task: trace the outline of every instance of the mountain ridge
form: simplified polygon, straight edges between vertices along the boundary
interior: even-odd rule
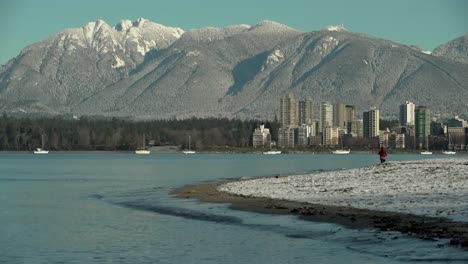
[[[32,113],[118,116],[146,119],[204,117],[212,116],[248,118],[274,118],[279,106],[279,97],[292,91],[297,96],[312,96],[316,105],[323,100],[331,101],[338,100],[357,105],[363,110],[376,105],[389,115],[397,115],[398,104],[407,99],[430,106],[437,113],[463,113],[463,96],[468,96],[467,65],[448,56],[453,45],[432,55],[402,44],[361,34],[353,33],[339,26],[330,26],[318,31],[302,32],[272,21],[262,21],[254,25],[235,25],[222,28],[209,27],[185,31],[155,23],[145,19],[132,20],[122,20],[113,27],[101,20],[88,23],[81,28],[64,30],[44,41],[27,46],[19,55],[0,68],[0,110],[9,113],[21,112]]]

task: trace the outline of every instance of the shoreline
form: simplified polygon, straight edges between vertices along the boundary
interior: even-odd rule
[[[220,149],[215,148],[211,149],[198,150],[196,154],[252,154],[263,155],[264,149],[239,148],[235,149],[234,148]],[[136,150],[48,150],[52,153],[57,153],[61,154],[66,153],[98,153],[113,154],[132,153]],[[283,150],[280,155],[295,154],[325,155],[331,154],[334,149],[312,150],[299,150]],[[389,154],[404,155],[420,155],[420,150],[399,150],[397,151],[390,151]],[[352,149],[349,155],[358,154],[371,154],[373,155],[377,153],[377,150],[365,149]],[[149,148],[153,152],[150,154],[185,154],[180,150],[172,150],[168,151]],[[0,150],[0,153],[8,154],[31,153],[35,150]],[[459,149],[455,155],[447,155],[451,157],[458,157],[468,155],[468,151]],[[442,155],[442,151],[437,150],[433,151],[433,155]]]
[[[428,240],[447,239],[449,245],[468,250],[468,222],[458,222],[446,218],[425,216],[395,212],[381,211],[342,206],[326,205],[292,201],[259,197],[254,197],[232,194],[220,191],[217,188],[221,185],[232,182],[247,181],[245,180],[228,180],[228,181],[205,183],[185,186],[172,191],[170,194],[182,199],[195,199],[202,202],[217,203],[228,203],[230,209],[266,214],[271,214],[294,215],[306,221],[332,223],[341,225],[353,229],[376,229],[382,231],[397,231],[403,234],[421,239]],[[269,176],[275,178],[287,176]]]

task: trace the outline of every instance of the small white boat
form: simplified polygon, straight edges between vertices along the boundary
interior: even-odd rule
[[[144,149],[138,149],[140,150],[135,150],[135,154],[145,155],[146,154],[150,154],[151,152],[150,150]]]
[[[457,153],[454,151],[442,151],[442,154],[451,155],[453,155]]]
[[[448,139],[449,143],[448,148],[449,149],[442,151],[442,154],[451,155],[457,154],[455,153],[457,152],[448,150],[450,149],[452,144],[451,142],[450,133],[448,135]]]
[[[426,146],[427,150],[425,151],[421,151],[420,154],[425,155],[429,155],[434,154],[430,151],[429,150],[429,144],[428,135],[426,138]]]
[[[196,151],[191,150],[191,140],[190,142],[191,136],[189,136],[188,139],[188,143],[189,147],[188,149],[184,149],[182,152],[185,154],[195,154],[196,152]]]
[[[272,150],[268,151],[262,153],[268,155],[281,154],[281,151],[275,151]]]
[[[151,152],[150,150],[146,149],[146,139],[144,134],[143,137],[143,144],[141,149],[139,149],[135,150],[135,154],[144,155],[150,154]]]
[[[332,154],[340,154],[340,155],[344,154],[348,154],[350,153],[350,149],[345,150],[344,148],[343,139],[340,135],[341,147],[341,149],[336,150],[332,151]]]
[[[332,154],[349,154],[350,152],[349,148],[348,150],[340,149],[342,150],[336,150],[332,151]]]
[[[34,152],[34,154],[47,154],[50,152],[47,150],[45,150],[41,148],[37,148]]]
[[[49,152],[49,151],[44,149],[45,143],[45,135],[43,135],[45,134],[41,135],[41,142],[42,148],[36,148],[33,153],[36,154],[48,154]]]

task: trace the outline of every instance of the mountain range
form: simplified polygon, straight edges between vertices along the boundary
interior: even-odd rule
[[[358,112],[374,107],[380,108],[382,116],[397,116],[399,104],[406,100],[430,107],[435,114],[459,114],[468,116],[466,101],[468,97],[468,34],[437,47],[432,53],[391,41],[349,31],[339,26],[331,26],[318,31],[302,32],[272,21],[262,21],[255,25],[235,25],[222,28],[210,27],[186,31],[152,22],[143,18],[133,21],[123,20],[113,27],[101,20],[88,23],[81,28],[67,29],[44,41],[30,45],[0,68],[0,111],[12,114],[59,115],[126,117],[138,119],[154,119],[204,117],[222,117],[248,119],[274,119],[279,109],[279,98],[290,92],[299,97],[311,96],[316,106],[322,101],[340,101],[358,106]]]

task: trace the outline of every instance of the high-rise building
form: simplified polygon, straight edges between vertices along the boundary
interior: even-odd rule
[[[379,121],[380,117],[378,109],[374,109],[363,113],[363,132],[364,138],[371,139],[375,138],[375,137],[379,136]]]
[[[333,126],[333,105],[328,102],[322,102],[321,104],[320,111],[320,115],[319,132],[323,133],[324,129],[327,127]]]
[[[405,101],[405,103],[401,104],[400,107],[400,125],[403,126],[415,125],[415,104],[409,101]]]
[[[450,136],[449,143],[450,147],[453,148],[458,147],[462,149],[466,144],[466,129],[462,127],[448,127],[447,131],[449,138]]]
[[[305,124],[301,124],[297,129],[297,144],[303,146],[309,145],[309,141],[311,130],[311,126]]]
[[[347,129],[346,116],[346,105],[340,102],[336,102],[333,106],[333,126]]]
[[[430,134],[430,125],[431,121],[430,116],[430,110],[428,107],[424,106],[417,106],[415,109],[415,125],[416,139],[418,143],[420,149],[428,144],[428,138]]]
[[[280,122],[281,128],[296,128],[298,123],[297,116],[297,106],[296,99],[291,92],[287,96],[281,97],[280,102]]]
[[[392,132],[390,136],[390,144],[391,148],[396,149],[404,149],[405,147],[405,134],[400,133]]]
[[[295,129],[291,128],[279,128],[278,133],[278,143],[280,147],[285,148],[294,148],[295,135]]]
[[[268,147],[270,142],[271,136],[268,128],[265,128],[264,125],[260,125],[260,127],[255,129],[255,130],[253,133],[253,146],[256,147]]]
[[[310,135],[311,137],[315,137],[317,134],[317,127],[318,123],[317,121],[313,121],[310,127]]]
[[[306,99],[302,100],[299,101],[299,126],[303,124],[305,124],[309,126],[312,124],[313,120],[313,105],[311,97],[307,97]]]
[[[346,105],[346,111],[345,120],[348,122],[350,122],[356,119],[356,106],[354,105]]]
[[[339,129],[340,128],[336,127],[329,126],[325,128],[323,134],[323,140],[322,144],[325,146],[334,146],[338,145],[339,137]]]
[[[353,105],[346,105],[345,110],[345,119],[347,131],[347,133],[351,133],[350,128],[350,123],[356,120],[356,107]]]

